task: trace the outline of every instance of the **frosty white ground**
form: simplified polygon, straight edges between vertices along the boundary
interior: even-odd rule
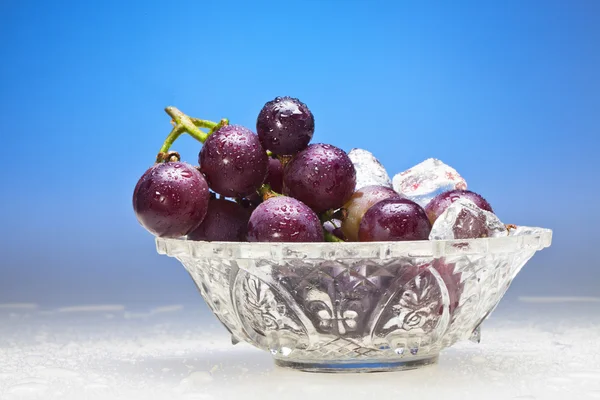
[[[49,399],[310,399],[369,399],[373,398],[466,399],[600,399],[600,316],[595,298],[565,298],[568,307],[558,298],[525,299],[509,309],[497,311],[484,326],[482,344],[461,343],[443,352],[439,365],[406,372],[354,375],[309,374],[274,368],[270,355],[243,344],[232,346],[226,333],[201,307],[165,306],[134,312],[118,305],[77,306],[46,310],[34,304],[0,305],[0,399],[8,400],[38,398]],[[575,316],[571,309],[582,311]]]

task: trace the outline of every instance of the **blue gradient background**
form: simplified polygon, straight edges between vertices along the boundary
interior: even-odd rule
[[[315,142],[330,142],[346,150],[356,147],[370,149],[393,175],[429,157],[438,157],[461,172],[472,189],[485,195],[505,222],[553,228],[554,246],[536,255],[516,280],[508,296],[600,296],[600,266],[595,256],[598,228],[600,98],[600,1],[509,1],[495,2],[315,1],[289,2],[236,1],[57,1],[53,2],[6,0],[0,2],[0,129],[4,151],[1,204],[0,302],[32,301],[47,305],[108,302],[130,304],[199,303],[199,297],[191,280],[177,261],[156,254],[153,238],[139,226],[131,209],[131,193],[139,176],[149,167],[171,125],[162,108],[171,104],[194,116],[217,120],[223,117],[253,128],[261,105],[279,94],[297,96],[310,106],[316,118]],[[187,136],[175,144],[185,160],[195,162],[199,146]]]

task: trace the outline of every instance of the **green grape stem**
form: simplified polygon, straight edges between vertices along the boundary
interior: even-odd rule
[[[282,195],[272,190],[272,188],[267,184],[263,184],[257,191],[263,200],[264,201],[268,200],[270,198],[274,197],[283,196]]]
[[[195,139],[202,143],[206,141],[210,135],[223,126],[228,125],[230,122],[226,119],[221,119],[218,123],[216,122],[194,118],[188,116],[175,107],[170,106],[165,108],[166,113],[171,116],[172,120],[175,125],[163,143],[157,156],[156,162],[161,162],[165,161],[164,155],[168,153],[175,140],[184,133],[187,133]],[[210,132],[203,132],[200,128],[208,129]]]
[[[347,210],[343,208],[341,208],[336,210],[332,209],[325,211],[319,215],[321,222],[324,223],[328,221],[332,221],[334,219],[344,220],[345,219],[347,214]]]
[[[323,223],[330,221],[333,218],[334,210],[329,210],[325,211],[319,215],[319,218],[322,224]]]
[[[333,234],[323,229],[324,237],[327,242],[344,242],[344,241]]]

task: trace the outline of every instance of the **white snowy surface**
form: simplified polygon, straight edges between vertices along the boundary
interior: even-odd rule
[[[0,304],[0,400],[29,399],[145,399],[311,399],[530,399],[600,399],[600,315],[597,298],[542,298],[538,301],[530,297],[497,312],[483,325],[481,344],[464,342],[442,352],[438,365],[410,371],[369,374],[320,374],[292,371],[274,367],[269,354],[242,343],[233,347],[225,330],[200,307],[165,306],[134,313],[119,305],[76,306],[45,310],[34,304]]]

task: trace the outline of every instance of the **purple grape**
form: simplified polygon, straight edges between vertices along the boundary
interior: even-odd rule
[[[312,144],[292,158],[284,170],[284,182],[283,193],[301,201],[318,213],[331,209],[338,209],[349,199],[354,191],[356,179],[356,173],[352,162],[344,151],[334,146],[326,144]]]
[[[430,222],[433,224],[438,217],[455,201],[460,198],[463,198],[471,201],[476,204],[479,208],[493,213],[492,207],[483,197],[476,193],[468,190],[463,190],[457,189],[455,190],[447,191],[440,194],[435,197],[426,205],[425,210]]]
[[[367,210],[379,201],[389,198],[402,198],[402,196],[389,187],[373,185],[361,188],[353,194],[343,207],[346,211],[346,215],[342,223],[341,229],[346,237],[351,241],[358,241],[358,233],[361,221]]]
[[[296,98],[286,97],[279,97],[266,103],[260,112],[257,121],[257,133],[264,148],[271,151],[277,155],[293,155],[306,148],[312,138],[314,131],[314,117],[306,105]]]
[[[227,125],[214,132],[205,142],[199,154],[199,163],[211,189],[217,193],[227,197],[243,197],[256,191],[263,183],[267,174],[268,162],[268,157],[256,135],[245,127],[234,125]]]
[[[228,241],[235,242],[246,241],[247,235],[247,228],[250,215],[250,210],[244,208],[240,205],[234,202],[223,199],[211,199],[208,206],[208,211],[203,223],[188,235],[188,239],[192,240],[207,241]]]
[[[427,240],[431,229],[431,225],[424,210],[416,203],[410,200],[403,198],[398,199],[387,199],[379,201],[366,212],[361,221],[359,231],[359,239],[361,242],[384,241],[394,241]]]
[[[282,193],[283,181],[283,165],[279,159],[269,158],[269,162],[267,178],[264,182],[270,185],[271,189],[277,193]]]
[[[181,162],[167,162],[154,165],[143,174],[136,185],[133,196],[133,207],[137,218],[141,225],[154,235],[161,237],[180,237],[186,235],[197,227],[203,220],[207,212],[210,197],[208,185],[205,179],[199,171],[189,164]]]
[[[324,240],[321,224],[317,215],[307,206],[298,200],[284,196],[278,196],[270,198],[262,203],[253,211],[248,224],[248,240],[251,242],[320,242]]]

